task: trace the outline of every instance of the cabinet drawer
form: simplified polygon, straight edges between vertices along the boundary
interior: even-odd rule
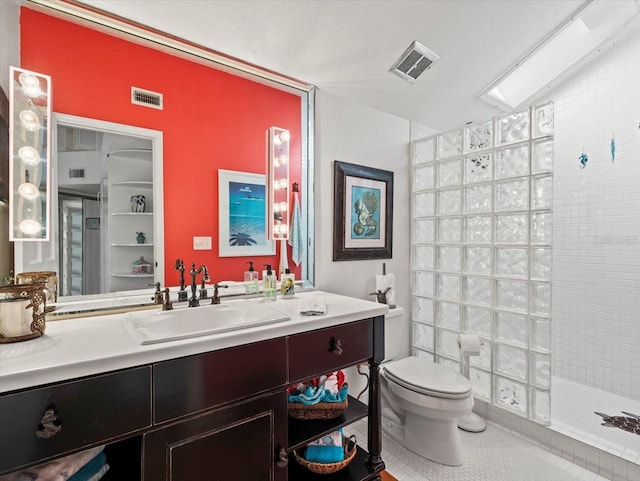
[[[289,338],[289,382],[294,382],[352,365],[372,357],[373,353],[373,319],[365,320],[295,335]]]
[[[14,471],[22,467],[92,444],[97,444],[151,425],[151,371],[148,366],[84,379],[7,395],[0,397],[0,474]],[[56,420],[61,426],[60,431],[48,438],[38,437],[35,431],[45,432],[40,425],[43,420],[43,414],[50,408],[55,411]]]
[[[275,339],[163,362],[154,365],[154,421],[159,423],[214,407],[224,403],[254,395],[282,385],[286,383],[286,340],[282,338]]]

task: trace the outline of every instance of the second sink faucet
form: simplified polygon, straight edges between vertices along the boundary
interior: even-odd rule
[[[195,263],[192,263],[190,272],[191,278],[191,289],[192,295],[189,301],[189,307],[195,307],[199,306],[199,300],[196,294],[197,287],[196,278],[198,274],[202,273],[201,286],[201,291],[200,298],[206,298],[206,294],[205,283],[210,280],[208,270],[204,264],[197,268]]]

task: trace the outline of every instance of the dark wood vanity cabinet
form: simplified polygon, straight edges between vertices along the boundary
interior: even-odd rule
[[[144,480],[193,480],[197,479],[218,480],[260,480],[287,481],[286,463],[277,462],[281,452],[286,452],[286,392],[279,392],[266,395],[199,415],[148,433],[144,434]]]
[[[150,365],[0,396],[0,475],[102,442],[108,443],[105,450],[111,468],[104,480],[189,481],[194,479],[248,481],[361,481],[378,480],[382,469],[379,378],[379,364],[384,356],[384,316],[372,318],[302,333],[160,362]],[[326,421],[298,421],[287,416],[287,388],[290,384],[359,363],[369,364],[370,384],[368,406],[350,397],[348,411],[337,419]],[[368,453],[359,446],[356,458],[343,470],[331,475],[317,475],[298,465],[291,453],[325,434],[368,416]],[[62,431],[50,439],[37,438],[35,433],[44,411],[53,404],[62,418]]]

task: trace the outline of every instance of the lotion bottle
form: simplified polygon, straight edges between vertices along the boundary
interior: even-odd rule
[[[244,279],[245,291],[250,294],[259,292],[258,272],[254,270],[253,263],[252,261],[248,261],[249,266],[248,270],[244,272]]]
[[[295,274],[291,273],[289,268],[286,268],[284,273],[281,276],[281,282],[280,286],[281,294],[282,298],[292,298],[295,294]]]
[[[266,273],[263,277],[263,290],[264,300],[267,302],[271,301],[275,301],[277,297],[276,292],[276,278],[271,268],[271,265],[266,265]]]

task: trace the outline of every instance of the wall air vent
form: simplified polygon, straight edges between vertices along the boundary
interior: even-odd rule
[[[74,179],[84,179],[85,177],[85,169],[83,168],[79,168],[75,169],[69,169],[69,178]]]
[[[131,103],[134,104],[153,108],[161,110],[163,109],[163,95],[159,93],[154,92],[142,89],[132,86],[131,89]]]
[[[396,62],[391,69],[392,72],[411,83],[414,83],[420,75],[430,68],[432,64],[440,58],[439,56],[415,40],[400,57]]]

